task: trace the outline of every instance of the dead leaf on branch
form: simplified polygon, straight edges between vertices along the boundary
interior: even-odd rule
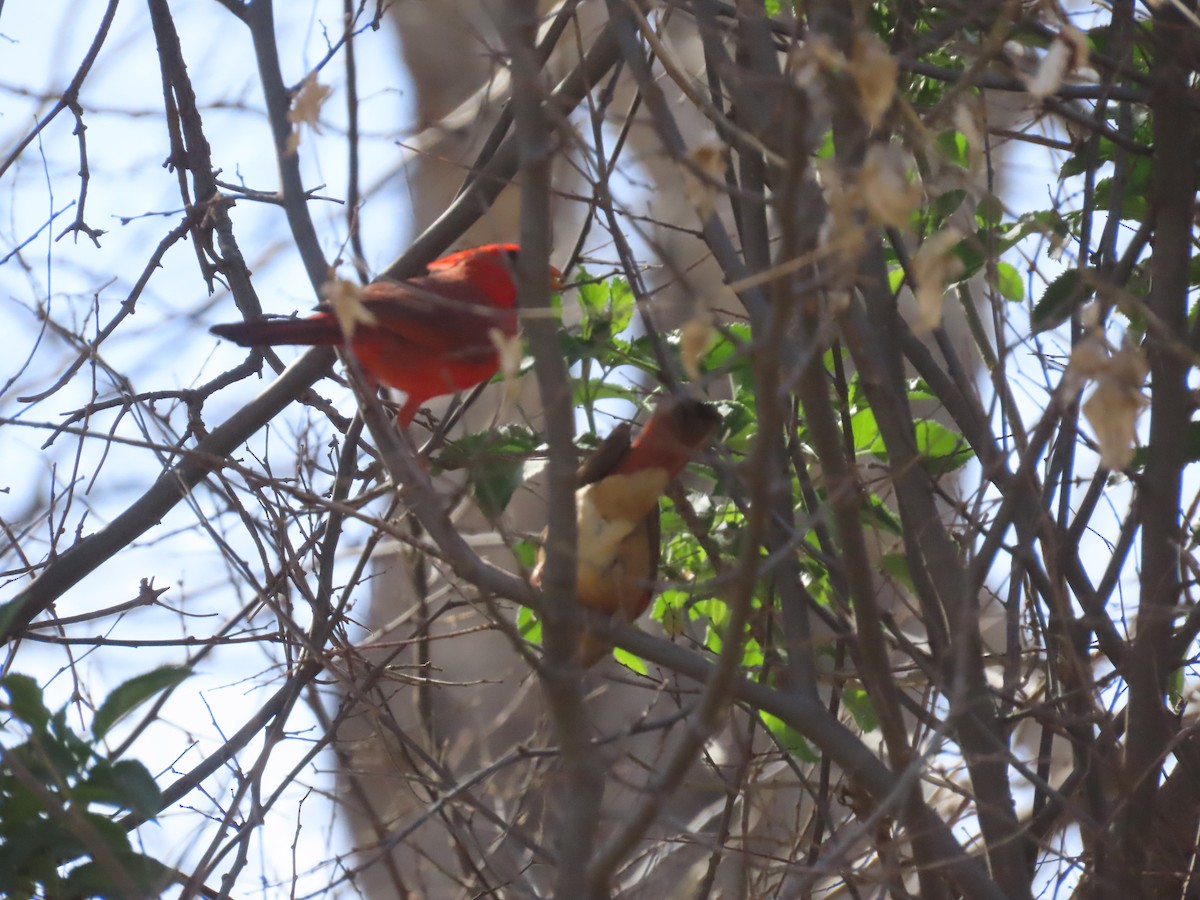
[[[858,88],[863,117],[872,129],[878,127],[891,106],[896,93],[899,65],[877,34],[863,31],[856,36],[851,51],[851,56],[847,67]]]
[[[907,230],[912,215],[920,204],[922,196],[921,186],[911,177],[902,151],[897,145],[875,143],[869,148],[859,173],[858,186],[861,198],[872,218],[881,224]]]
[[[1128,342],[1112,353],[1102,335],[1094,335],[1081,342],[1072,353],[1066,378],[1073,389],[1079,390],[1087,380],[1095,381],[1095,388],[1081,410],[1095,433],[1101,456],[1100,464],[1106,469],[1119,470],[1126,468],[1133,460],[1136,442],[1136,425],[1139,414],[1148,402],[1143,392],[1144,383],[1150,369],[1140,348]]]
[[[711,315],[706,312],[691,319],[681,327],[680,337],[681,359],[685,371],[691,380],[698,380],[700,376],[699,364],[711,343],[715,333]]]
[[[497,327],[489,328],[488,335],[490,340],[497,350],[500,363],[499,369],[505,386],[505,395],[508,400],[515,401],[520,393],[520,387],[518,381],[519,370],[524,354],[521,337],[517,334],[507,335]]]
[[[321,290],[322,297],[329,305],[347,341],[351,340],[359,324],[372,326],[378,323],[376,317],[362,301],[362,288],[359,284],[339,278],[334,278],[324,284]]]
[[[683,165],[684,190],[686,198],[696,210],[701,222],[706,222],[713,215],[724,177],[727,153],[725,145],[718,142],[710,142],[695,148],[686,155],[691,166]]]
[[[926,238],[912,260],[913,289],[918,311],[917,332],[932,330],[941,324],[946,287],[962,272],[963,264],[953,250],[964,236],[956,228],[946,228]]]
[[[288,153],[293,154],[297,151],[300,141],[300,125],[306,125],[319,132],[319,118],[322,105],[332,92],[332,88],[319,83],[315,71],[307,77],[294,97],[288,113],[288,121],[295,126],[288,139]]]
[[[1025,77],[1027,91],[1038,100],[1043,100],[1058,90],[1067,74],[1088,66],[1088,48],[1087,37],[1080,29],[1067,24],[1057,35],[1041,61],[1034,75]]]

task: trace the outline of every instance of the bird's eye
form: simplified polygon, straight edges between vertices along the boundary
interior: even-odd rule
[[[509,248],[504,251],[504,255],[510,264],[514,266],[517,264],[519,257],[519,250],[516,248]]]

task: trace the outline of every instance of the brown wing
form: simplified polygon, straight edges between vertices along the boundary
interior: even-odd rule
[[[376,327],[429,353],[445,356],[470,355],[479,352],[491,354],[496,351],[488,332],[495,328],[506,334],[516,333],[516,312],[511,309],[498,309],[480,301],[480,294],[474,287],[455,282],[445,283],[423,277],[404,282],[387,280],[372,282],[363,289],[362,301],[378,321]]]
[[[629,451],[631,443],[631,426],[627,423],[621,423],[615,427],[583,461],[577,471],[577,480],[580,487],[597,482],[613,472]]]

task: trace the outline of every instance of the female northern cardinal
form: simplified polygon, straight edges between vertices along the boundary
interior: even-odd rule
[[[645,611],[651,599],[661,551],[659,501],[671,479],[680,472],[720,425],[720,416],[711,405],[689,398],[669,397],[660,402],[646,426],[631,444],[629,425],[618,426],[582,465],[577,474],[580,485],[576,493],[578,540],[577,601],[584,606],[632,622]],[[611,648],[585,631],[575,660],[588,668],[606,655]],[[532,583],[540,588],[545,560],[543,549],[531,576]]]
[[[251,321],[213,326],[210,332],[244,346],[295,345],[348,345],[367,375],[377,382],[405,391],[406,398],[397,418],[407,428],[423,403],[434,397],[467,389],[495,375],[500,365],[493,329],[505,338],[513,338],[518,328],[514,274],[519,247],[512,244],[492,244],[456,252],[428,264],[426,274],[407,280],[379,279],[362,289],[361,300],[371,322],[360,322],[348,340],[331,308],[323,303],[313,317]],[[551,266],[550,273],[552,289],[560,288],[561,274]]]

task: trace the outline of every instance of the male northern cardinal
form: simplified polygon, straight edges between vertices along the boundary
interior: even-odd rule
[[[690,398],[668,397],[659,403],[649,421],[631,445],[629,425],[618,426],[582,465],[577,474],[580,485],[576,493],[578,540],[577,600],[582,605],[631,622],[643,613],[651,600],[661,552],[659,501],[672,477],[679,473],[719,427],[721,417],[711,405]],[[591,667],[609,652],[609,646],[585,631],[575,659],[583,667]],[[544,548],[530,578],[540,588],[545,560]]]
[[[517,331],[515,268],[519,247],[512,244],[491,244],[457,252],[429,263],[425,274],[408,280],[379,279],[362,288],[361,300],[372,321],[358,324],[348,342],[329,304],[322,304],[315,315],[307,318],[271,319],[216,325],[210,332],[244,346],[293,345],[348,345],[369,378],[405,392],[406,398],[397,418],[407,428],[423,403],[434,397],[467,389],[493,376],[499,368],[499,353],[491,330],[511,339]],[[550,267],[551,288],[559,289],[561,274]]]

